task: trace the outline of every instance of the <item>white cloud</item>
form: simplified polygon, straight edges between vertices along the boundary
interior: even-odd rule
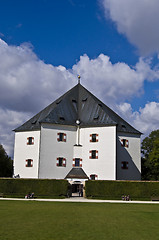
[[[133,112],[132,109],[131,105],[128,103],[122,103],[116,106],[116,110],[120,115],[137,129],[141,131],[144,135],[143,137],[147,136],[151,131],[159,129],[159,123],[158,119],[159,113],[159,103],[155,102],[149,102],[143,107],[145,108],[140,108],[138,112],[137,111]]]
[[[137,95],[143,94],[143,84],[146,79],[149,81],[156,81],[159,77],[159,73],[157,69],[151,69],[151,62],[141,58],[137,64],[133,67],[128,66],[126,63],[119,62],[115,64],[112,64],[109,57],[101,53],[96,59],[89,59],[88,55],[81,56],[79,61],[69,70],[62,66],[56,67],[50,64],[46,64],[37,57],[33,51],[32,46],[25,44],[18,46],[13,46],[7,45],[4,41],[0,40],[0,134],[0,143],[3,144],[8,153],[12,155],[13,149],[13,135],[12,130],[23,123],[29,118],[38,112],[72,87],[77,83],[77,75],[81,74],[81,83],[89,90],[106,104],[111,107],[124,102]],[[141,132],[143,126],[139,124],[143,119],[140,117],[145,114],[144,109],[140,109],[140,113],[132,113],[130,105],[125,104],[119,108],[128,118],[133,116],[134,121],[132,122]],[[151,123],[147,124],[147,129],[152,127]],[[157,110],[152,108],[152,112]],[[157,122],[156,118],[153,122]]]
[[[23,112],[19,112],[11,110],[5,109],[0,108],[0,144],[2,144],[7,152],[8,153],[12,156],[13,155],[13,151],[14,135],[13,130],[31,117],[31,114]]]
[[[146,78],[149,81],[156,81],[159,77],[159,73],[158,69],[151,69],[150,64],[152,62],[145,61],[144,59],[140,58],[138,63],[133,67],[128,66],[126,63],[121,62],[115,63],[117,64],[112,64],[109,57],[101,53],[96,59],[91,59],[86,55],[80,57],[80,61],[75,65],[73,67],[73,73],[77,74],[80,73],[82,77],[81,78],[82,83],[89,89],[97,96],[109,104],[111,104],[117,101],[124,101],[133,97],[139,95],[143,92],[143,84]]]
[[[159,33],[158,28],[159,16],[158,12],[159,6],[159,0],[100,0],[100,1],[104,7],[106,17],[110,17],[116,24],[117,28],[120,33],[125,34],[129,41],[133,44],[137,46],[143,56],[144,55],[150,54],[155,52],[159,52]]]
[[[20,46],[8,46],[5,42],[1,40],[0,43],[0,85],[1,83],[0,92],[0,101],[1,107],[5,107],[11,109],[19,111],[36,111],[40,108],[46,106],[50,101],[55,99],[59,94],[61,94],[70,87],[72,86],[74,80],[71,73],[67,70],[64,67],[62,71],[60,67],[55,67],[49,64],[45,64],[43,61],[39,60],[32,50],[28,45],[24,44]]]
[[[136,118],[134,122],[136,126],[137,125],[140,128],[143,133],[147,135],[149,133],[153,130],[159,129],[159,122],[158,118],[159,114],[159,103],[155,102],[149,102],[151,103],[147,103],[144,108],[140,108],[139,112],[137,113],[136,114]]]

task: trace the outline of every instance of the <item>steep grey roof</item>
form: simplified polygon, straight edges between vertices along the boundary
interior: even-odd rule
[[[90,179],[88,177],[82,168],[72,168],[70,172],[69,172],[65,178],[65,179],[69,178],[74,179],[72,178],[83,179]]]
[[[80,120],[80,127],[102,126],[106,126],[117,125],[117,130],[121,132],[126,132],[131,133],[142,134],[134,128],[129,124],[102,102],[86,89],[79,83],[78,84],[44,109],[32,118],[25,123],[19,127],[14,130],[17,131],[25,131],[36,130],[40,129],[41,123],[47,123],[76,126],[76,119]]]

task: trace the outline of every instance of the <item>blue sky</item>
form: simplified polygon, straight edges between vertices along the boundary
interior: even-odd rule
[[[76,63],[80,56],[86,53],[91,58],[96,58],[101,53],[108,54],[111,58],[112,62],[125,61],[130,64],[134,64],[138,57],[135,53],[134,48],[127,40],[125,37],[117,32],[114,24],[109,20],[106,21],[102,9],[100,2],[95,0],[55,0],[53,1],[49,0],[31,1],[33,0],[25,1],[15,0],[14,2],[10,0],[6,0],[1,3],[0,26],[2,38],[9,44],[19,45],[24,42],[28,42],[32,44],[34,51],[38,56],[41,59],[56,66],[63,65],[68,68],[72,67],[72,65]],[[128,56],[127,52],[130,52],[130,56]]]
[[[13,0],[0,1],[0,82],[1,86],[0,91],[0,142],[11,156],[13,154],[14,134],[12,130],[24,122],[77,83],[77,75],[81,74],[81,83],[89,90],[136,128],[144,133],[143,137],[159,127],[158,119],[159,109],[159,67],[158,63],[159,43],[158,12],[159,8],[159,4],[157,0],[150,1],[140,0],[40,0]]]

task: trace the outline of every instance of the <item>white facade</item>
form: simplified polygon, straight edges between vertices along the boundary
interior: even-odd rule
[[[116,178],[116,126],[111,126],[109,127],[100,127],[82,128],[80,132],[81,132],[81,140],[80,144],[82,145],[82,154],[83,162],[82,166],[88,177],[93,174],[97,175],[97,179],[100,180],[115,180]],[[89,156],[91,150],[97,150],[98,152],[98,158],[96,159],[90,159]],[[90,142],[90,135],[93,134],[98,134],[98,142]]]
[[[77,127],[69,126],[64,126],[49,124],[42,124],[41,131],[16,132],[15,137],[14,168],[14,173],[15,175],[19,174],[21,178],[41,178],[60,179],[64,179],[74,166],[76,157],[80,159],[80,163],[77,167],[81,167],[89,178],[94,174],[98,180],[139,180],[141,172],[140,157],[140,139],[139,135],[131,134],[116,133],[116,126],[95,127],[81,128],[78,132]],[[59,133],[65,133],[65,141],[58,141]],[[65,162],[64,166],[58,166],[57,162],[59,158],[63,158]],[[91,142],[91,135],[95,133],[98,137],[96,142]],[[28,137],[32,137],[34,140],[33,144],[29,145],[27,143]],[[32,159],[32,164],[29,168],[26,164],[27,159]],[[123,139],[127,140],[128,146],[122,146],[122,141]],[[91,151],[96,151],[96,158],[91,158]],[[126,164],[123,169],[123,162],[127,163]],[[79,139],[79,145],[77,145],[77,139]]]
[[[19,174],[21,176],[19,177],[28,178],[38,178],[39,158],[40,137],[40,131],[31,131],[33,132],[27,131],[29,132],[16,132],[15,135],[14,155],[14,174],[15,176]],[[32,167],[27,167],[27,160],[29,159],[33,160],[32,165]],[[29,137],[32,137],[34,140],[33,144],[29,145],[28,142],[27,143]]]
[[[55,126],[51,124],[43,124],[41,128],[41,136],[40,157],[39,178],[49,178],[60,179],[64,179],[65,177],[72,167],[73,153],[73,147],[76,142],[76,129],[75,127],[65,126]],[[59,166],[58,168],[57,164],[57,158],[65,158],[66,160],[66,167]],[[59,131],[66,134],[66,142],[56,140],[58,139],[58,135]]]

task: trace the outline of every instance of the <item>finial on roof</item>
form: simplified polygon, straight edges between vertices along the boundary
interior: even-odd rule
[[[80,80],[81,76],[79,74],[78,76],[78,82],[80,85]]]

